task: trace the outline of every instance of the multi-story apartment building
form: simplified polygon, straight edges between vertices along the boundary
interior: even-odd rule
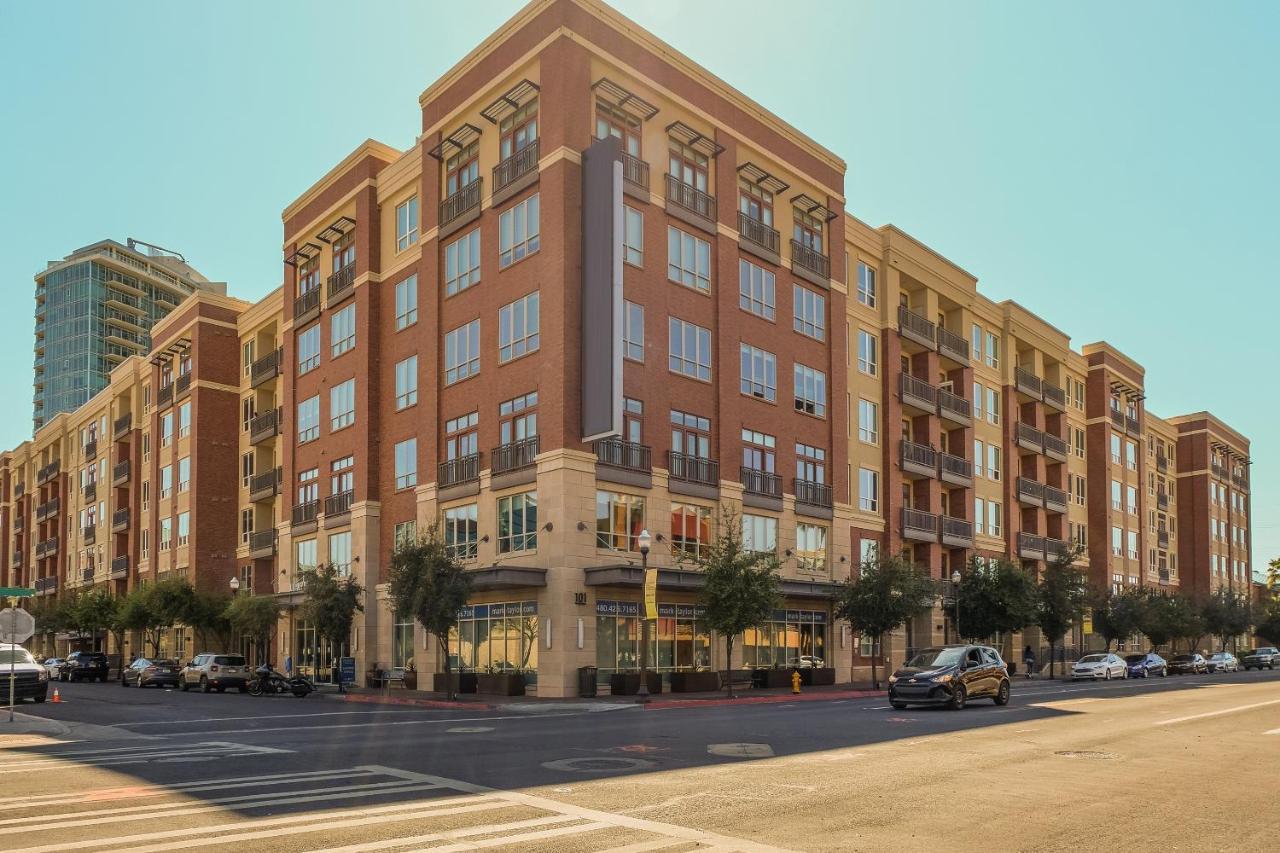
[[[335,651],[355,655],[360,669],[414,662],[427,673],[441,666],[435,643],[387,604],[388,563],[396,544],[433,529],[473,574],[474,594],[449,645],[454,667],[525,671],[540,695],[572,694],[580,666],[597,665],[601,677],[637,665],[642,575],[638,533],[653,533],[659,611],[651,660],[663,672],[722,664],[725,645],[698,618],[699,575],[686,560],[709,543],[728,508],[749,547],[775,551],[783,563],[783,608],[735,642],[733,666],[770,666],[815,654],[847,679],[882,651],[835,620],[830,597],[863,559],[903,551],[943,584],[973,558],[1015,560],[1034,572],[1075,543],[1095,584],[1209,587],[1213,577],[1248,577],[1247,441],[1207,413],[1162,421],[1143,412],[1143,368],[1104,342],[1074,350],[1067,335],[1018,304],[979,294],[977,278],[895,226],[872,227],[844,212],[844,162],[596,0],[536,0],[421,95],[422,134],[408,151],[366,141],[283,211],[284,286],[254,305],[201,291],[155,327],[152,359],[130,358],[112,374],[112,388],[2,457],[6,563],[48,592],[69,582],[48,505],[74,487],[79,555],[85,529],[112,515],[111,547],[92,564],[123,568],[122,588],[176,571],[213,590],[229,585],[277,596],[284,613],[270,653],[323,677]],[[345,649],[327,650],[298,614],[303,574],[330,563],[366,587],[365,608]],[[108,504],[83,519],[88,425],[113,429]],[[896,648],[951,639],[955,628],[942,608],[893,639]]]
[[[130,239],[127,247],[109,239],[78,249],[59,261],[50,261],[35,279],[34,429],[38,429],[59,413],[77,410],[106,386],[110,372],[131,355],[145,354],[151,346],[151,327],[196,289],[225,294],[225,284],[210,282],[179,255]]]

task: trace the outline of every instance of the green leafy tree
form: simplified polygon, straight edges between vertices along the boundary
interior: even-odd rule
[[[961,581],[954,593],[959,612],[959,630],[968,638],[989,638],[997,633],[1019,631],[1034,621],[1036,617],[1035,579],[1023,569],[1007,560],[981,561],[973,558],[966,568]]]
[[[730,509],[721,508],[717,533],[707,547],[694,554],[678,553],[679,562],[693,566],[704,573],[705,583],[700,595],[700,602],[705,610],[704,621],[709,628],[726,638],[726,673],[731,672],[733,640],[748,628],[762,624],[781,603],[780,561],[774,552],[748,550],[744,547],[740,517]],[[727,679],[730,699],[735,697],[731,675]]]
[[[267,646],[278,622],[279,606],[272,597],[249,594],[242,594],[232,598],[225,608],[224,617],[232,630],[241,636],[255,640],[259,651],[259,664],[264,663]]]
[[[98,646],[97,638],[99,633],[105,632],[112,625],[118,606],[117,599],[106,590],[99,588],[86,591],[74,599],[69,609],[69,619],[82,638],[88,635],[92,649]]]
[[[1187,640],[1192,650],[1205,632],[1205,624],[1198,607],[1189,598],[1178,592],[1151,591],[1148,595],[1142,630],[1154,647],[1172,643],[1176,651],[1177,640]]]
[[[320,639],[328,643],[331,648],[349,641],[355,614],[364,610],[361,600],[364,589],[352,576],[339,574],[334,564],[326,564],[302,575],[303,602],[300,609],[302,617],[314,626]]]
[[[856,577],[848,578],[837,594],[835,616],[850,622],[851,629],[862,635],[875,636],[877,648],[883,648],[883,636],[901,627],[914,617],[930,611],[935,597],[935,584],[923,571],[902,556],[893,555],[863,562]],[[872,679],[877,690],[880,686],[874,655],[872,661]]]
[[[158,656],[161,634],[166,624],[165,619],[155,608],[150,584],[136,587],[121,600],[117,617],[119,625],[126,631],[136,631],[142,633],[144,650],[149,642],[153,649],[153,655]]]
[[[1088,602],[1089,590],[1085,574],[1073,565],[1080,554],[1080,549],[1074,548],[1065,551],[1049,562],[1041,576],[1035,591],[1035,613],[1034,624],[1038,625],[1049,643],[1050,653],[1050,679],[1055,675],[1055,649],[1072,625],[1080,621]]]
[[[1104,638],[1108,652],[1113,641],[1122,641],[1141,631],[1143,611],[1148,599],[1145,593],[1139,587],[1127,587],[1117,593],[1110,588],[1101,588],[1094,591],[1091,596],[1092,619],[1093,631]]]
[[[187,609],[180,621],[194,630],[198,646],[202,649],[209,649],[209,640],[211,636],[219,648],[226,648],[230,641],[231,629],[226,614],[230,600],[228,596],[207,591],[194,590],[187,605]]]
[[[51,651],[56,652],[50,638],[68,628],[67,618],[68,614],[67,601],[63,599],[41,598],[34,601],[29,609],[35,621],[37,635],[43,638],[41,645]]]
[[[1188,651],[1195,651],[1206,631],[1205,622],[1201,614],[1200,607],[1187,596],[1180,594],[1170,596],[1171,604],[1167,615],[1170,620],[1170,626],[1173,638],[1185,640],[1188,645]]]
[[[1199,614],[1205,632],[1220,639],[1222,650],[1226,649],[1229,638],[1234,638],[1247,631],[1251,626],[1253,619],[1249,600],[1247,596],[1224,587],[1220,587],[1200,602]]]
[[[1266,603],[1265,607],[1260,614],[1254,628],[1255,634],[1273,645],[1280,645],[1280,598],[1274,598]]]
[[[1280,594],[1280,556],[1269,561],[1266,573],[1266,585],[1269,592],[1273,595]]]
[[[452,556],[438,535],[438,530],[433,526],[424,537],[404,543],[393,552],[390,563],[390,595],[394,612],[403,615],[410,615],[437,641],[443,665],[448,699],[455,698],[448,644],[448,635],[457,625],[459,611],[466,605],[472,590],[472,577],[456,558]],[[532,642],[526,642],[526,647],[532,648]]]

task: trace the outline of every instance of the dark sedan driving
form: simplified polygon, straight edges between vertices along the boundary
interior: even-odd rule
[[[1173,674],[1203,674],[1208,672],[1208,664],[1205,658],[1199,653],[1184,654],[1174,655],[1169,664],[1169,672]]]
[[[952,709],[961,709],[970,698],[992,698],[997,705],[1007,705],[1010,695],[1010,684],[1006,665],[994,648],[972,645],[951,645],[921,650],[890,677],[888,694],[892,708],[903,709],[911,705],[944,705]]]

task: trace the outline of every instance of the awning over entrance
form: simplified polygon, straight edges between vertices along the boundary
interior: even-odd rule
[[[469,572],[473,583],[473,590],[487,590],[546,586],[546,569],[535,567],[501,566],[494,566]]]
[[[643,587],[643,570],[638,566],[626,564],[589,567],[584,569],[586,586],[620,586]],[[804,598],[828,600],[836,596],[840,585],[831,581],[791,579],[783,578],[781,585],[781,592],[785,598]],[[658,572],[658,589],[696,591],[704,586],[704,576],[698,571],[660,568]]]

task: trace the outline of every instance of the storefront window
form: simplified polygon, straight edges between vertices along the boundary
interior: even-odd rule
[[[814,658],[809,663],[815,666],[827,666],[826,649],[828,614],[822,611],[776,610],[771,621],[743,632],[743,668],[772,668],[796,665],[802,657]]]
[[[650,628],[649,668],[661,672],[700,670],[713,666],[711,632],[702,619],[703,607],[687,604],[668,604],[659,602],[658,617]],[[640,603],[602,600],[596,604],[596,647],[598,678],[604,682],[615,672],[637,670],[640,663]]]
[[[677,503],[672,505],[671,529],[672,533],[672,548],[691,557],[703,556],[711,543],[711,510],[707,507]]]
[[[450,665],[453,670],[483,672],[524,672],[528,684],[536,684],[538,627],[537,606],[535,601],[470,605],[459,611],[459,624],[450,632],[449,643]]]
[[[405,617],[397,616],[393,629],[393,667],[405,667],[414,659],[414,622],[412,617]]]
[[[640,496],[602,491],[597,491],[597,547],[620,551],[638,551],[638,536],[644,526],[644,515],[645,505],[644,498]]]

